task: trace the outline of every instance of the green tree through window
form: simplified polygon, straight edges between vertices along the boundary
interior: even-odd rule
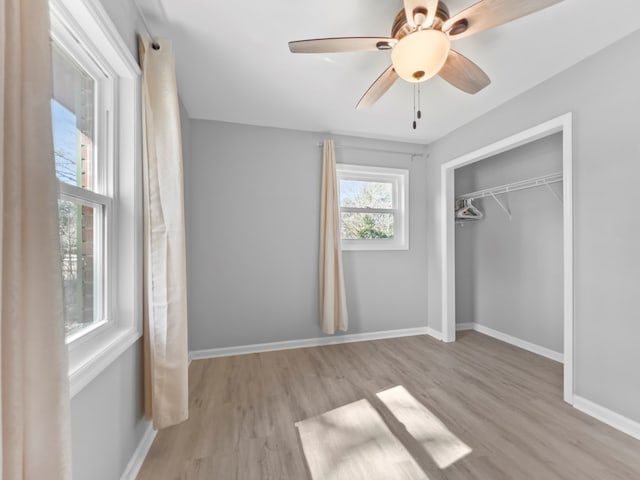
[[[356,238],[364,239],[387,238],[392,237],[392,232],[390,235],[388,227],[386,231],[377,226],[375,221],[369,214],[365,214],[360,224],[356,229]]]
[[[382,212],[375,212],[342,211],[342,239],[373,239],[394,238],[394,221],[393,214],[384,212],[393,208],[392,183],[354,180],[342,180],[340,184],[341,207],[348,209],[384,210]]]

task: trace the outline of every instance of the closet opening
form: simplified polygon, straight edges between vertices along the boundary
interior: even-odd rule
[[[441,167],[441,236],[442,341],[456,342],[456,329],[474,329],[508,341],[563,363],[564,382],[563,391],[565,401],[573,405],[573,231],[572,176],[572,117],[569,113],[445,163]],[[469,318],[465,323],[456,325],[456,304],[459,311],[458,319]],[[514,285],[500,275],[511,275],[518,284]],[[526,158],[529,154],[539,157],[537,161],[527,163]],[[509,322],[518,307],[523,315]],[[549,283],[536,288],[536,282],[543,282],[546,275]],[[527,305],[535,306],[537,313],[527,312]],[[543,301],[536,303],[536,294],[543,296]],[[456,279],[456,265],[459,275]]]

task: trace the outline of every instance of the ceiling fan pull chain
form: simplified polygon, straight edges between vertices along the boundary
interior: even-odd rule
[[[421,97],[420,84],[419,82],[417,87],[418,91],[418,102],[417,119],[421,119]]]
[[[416,115],[416,83],[414,83],[413,86],[413,109],[414,117],[412,125],[413,129],[415,130],[417,126]]]

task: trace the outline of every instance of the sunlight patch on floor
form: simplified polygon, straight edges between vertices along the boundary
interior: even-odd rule
[[[427,476],[404,446],[389,429],[378,413],[368,401],[363,399],[314,417],[296,423],[311,475],[314,480],[429,480]]]
[[[402,386],[397,386],[375,394],[380,402],[378,406],[386,415],[388,426],[379,413],[368,400],[363,399],[296,423],[307,463],[313,480],[429,480],[428,472],[440,479],[442,474],[437,472],[445,469],[472,452],[471,448],[450,431],[434,414]],[[428,456],[421,455],[420,449]]]
[[[472,449],[450,432],[440,420],[402,386],[397,386],[381,392],[376,395],[396,418],[431,457],[440,469],[444,469],[470,453]]]

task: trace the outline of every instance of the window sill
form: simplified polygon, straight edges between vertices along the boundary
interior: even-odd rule
[[[383,241],[368,240],[362,241],[354,241],[350,242],[343,240],[341,245],[342,251],[408,251],[409,247],[408,243],[386,243]]]
[[[80,351],[70,351],[69,358],[69,371],[70,393],[72,398],[78,393],[102,372],[142,336],[140,332],[136,329],[130,328],[115,328],[97,335],[91,342],[91,348],[86,349],[86,352]]]

